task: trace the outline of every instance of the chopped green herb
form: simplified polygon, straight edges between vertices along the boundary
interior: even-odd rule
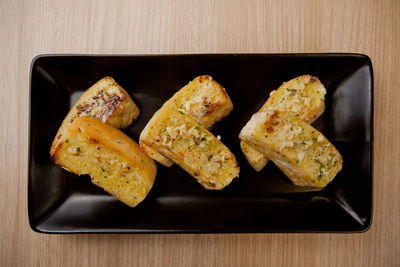
[[[80,147],[77,147],[76,150],[77,152],[81,152]]]
[[[319,179],[322,177],[323,173],[322,174],[322,169],[324,166],[319,160],[315,160],[318,164],[319,162],[318,175]]]
[[[104,168],[101,168],[103,173],[104,172],[105,172]]]
[[[292,89],[286,88],[287,91],[292,92],[297,92],[297,90],[296,89]]]
[[[66,138],[65,143],[69,143],[69,140],[67,139]]]
[[[196,141],[195,144],[197,146],[200,144]]]
[[[208,161],[210,161],[212,157],[212,155],[208,155]]]
[[[195,126],[196,131],[197,130],[200,130],[200,127],[199,126]]]
[[[297,165],[299,162],[299,160],[296,160]]]
[[[207,140],[204,136],[203,138],[202,136],[201,141],[206,141]]]
[[[317,138],[316,137],[312,137],[312,139],[315,143],[317,140]]]
[[[126,183],[129,183],[129,181],[126,181]]]
[[[163,134],[166,130],[167,129],[162,129],[161,131]]]
[[[104,176],[104,178],[107,178],[107,176]]]

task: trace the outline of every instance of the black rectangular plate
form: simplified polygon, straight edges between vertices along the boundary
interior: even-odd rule
[[[351,54],[205,54],[196,55],[40,55],[33,60],[31,68],[29,180],[28,187],[29,222],[33,230],[44,233],[154,233],[189,232],[193,233],[294,232],[361,232],[369,229],[372,215],[372,159],[373,77],[371,60],[365,55]],[[198,75],[209,74],[226,89],[234,105],[234,109],[229,116],[216,124],[212,131],[216,135],[222,136],[222,140],[236,156],[241,168],[240,176],[222,191],[207,191],[178,166],[167,168],[157,164],[158,173],[153,188],[145,200],[135,208],[130,208],[91,183],[89,176],[76,176],[51,163],[49,149],[58,128],[71,107],[83,92],[103,76],[111,76],[130,94],[141,110],[140,118],[123,132],[137,141],[141,131],[156,110],[177,91]],[[294,186],[274,164],[270,163],[258,174],[249,166],[240,150],[238,135],[243,126],[268,98],[270,91],[276,89],[285,81],[303,74],[311,74],[317,76],[327,88],[326,111],[313,125],[319,130],[336,146],[343,156],[343,169],[324,190],[313,190]]]

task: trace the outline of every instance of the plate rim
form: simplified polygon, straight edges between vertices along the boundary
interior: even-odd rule
[[[142,234],[260,234],[281,233],[294,234],[298,233],[319,234],[356,234],[368,232],[372,226],[374,218],[374,152],[374,87],[374,74],[372,61],[371,57],[364,53],[348,52],[333,52],[311,53],[215,53],[163,53],[159,54],[151,53],[147,54],[143,53],[139,54],[102,54],[96,53],[92,54],[78,53],[48,53],[38,54],[32,58],[29,69],[28,114],[28,152],[26,156],[28,157],[27,180],[28,180],[27,187],[28,202],[27,209],[29,226],[35,232],[45,234]],[[303,229],[299,230],[287,229],[280,229],[276,230],[272,229],[251,231],[245,230],[228,231],[214,230],[193,230],[175,229],[171,230],[161,229],[132,229],[128,230],[108,229],[94,230],[96,229],[84,230],[48,230],[40,229],[39,224],[33,223],[32,206],[32,179],[30,179],[32,164],[32,123],[31,119],[32,109],[32,80],[34,67],[38,60],[42,58],[71,57],[85,57],[89,58],[104,57],[115,57],[119,58],[128,57],[139,57],[143,58],[148,57],[155,58],[160,57],[189,57],[213,56],[247,56],[300,57],[359,57],[364,59],[369,69],[370,79],[370,89],[371,99],[370,104],[371,110],[369,122],[370,126],[369,130],[370,134],[369,156],[370,170],[370,202],[369,206],[370,216],[367,224],[358,230],[313,230]]]

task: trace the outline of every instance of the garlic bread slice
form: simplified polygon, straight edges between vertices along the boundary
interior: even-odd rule
[[[156,174],[156,167],[155,162],[146,155],[133,140],[118,130],[96,118],[84,116],[75,118],[62,138],[55,149],[52,158],[53,162],[59,165],[65,169],[78,175],[87,174],[91,176],[92,183],[102,188],[124,203],[132,207],[136,206],[146,197],[153,185]]]
[[[164,105],[169,107],[169,109],[178,111],[189,116],[198,122],[200,125],[209,130],[215,123],[228,115],[233,110],[233,105],[229,97],[224,88],[211,77],[207,75],[197,77],[173,95]],[[172,161],[160,153],[155,149],[147,145],[140,140],[139,142],[140,146],[150,157],[167,167],[170,167],[173,163]]]
[[[79,99],[72,109],[69,112],[59,129],[53,142],[50,150],[50,154],[53,155],[55,149],[67,131],[71,123],[78,117],[88,116],[97,118],[110,125],[116,128],[125,128],[131,124],[139,115],[140,111],[127,92],[110,77],[104,77],[87,90]]]
[[[326,93],[326,89],[317,77],[310,75],[302,75],[282,84],[277,90],[271,92],[268,99],[258,112],[270,110],[286,111],[291,112],[303,120],[311,124],[313,122],[324,112],[325,106],[324,102]],[[261,153],[254,149],[250,146],[246,146],[242,140],[241,145],[242,151],[251,166],[257,171],[262,170],[269,160]]]
[[[235,157],[223,143],[210,132],[190,117],[174,109],[166,109],[165,105],[164,107],[155,113],[141,134],[140,138],[142,142],[158,151],[180,166],[184,169],[201,184],[204,188],[218,190],[222,189],[230,183],[239,173],[239,167]]]
[[[336,148],[318,131],[295,114],[279,111],[263,111],[255,114],[242,130],[239,135],[240,139],[246,142],[275,163],[295,185],[303,186],[324,187],[330,182],[342,168],[342,157]]]

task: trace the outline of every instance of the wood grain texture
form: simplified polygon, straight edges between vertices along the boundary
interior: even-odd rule
[[[400,122],[400,74],[400,1],[345,0],[329,1],[320,0],[266,1],[184,1],[94,1],[35,1],[0,0],[0,106],[2,113],[0,120],[0,247],[0,266],[224,266],[400,266]],[[133,235],[46,235],[35,233],[29,228],[27,214],[27,169],[28,141],[29,69],[32,58],[40,53],[115,53],[134,54],[167,53],[200,53],[205,52],[217,53],[238,52],[280,53],[295,52],[363,52],[372,58],[375,78],[374,109],[374,214],[372,228],[364,234],[275,234]]]

